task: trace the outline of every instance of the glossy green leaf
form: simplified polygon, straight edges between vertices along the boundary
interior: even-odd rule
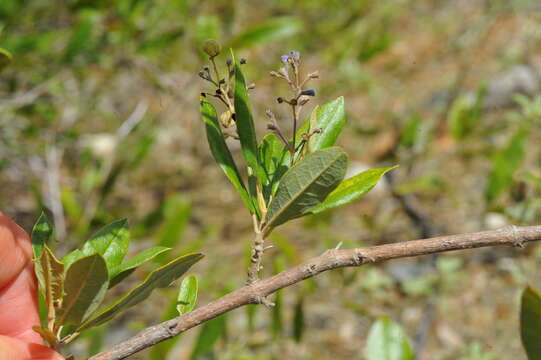
[[[39,259],[40,269],[40,274],[38,278],[40,290],[44,295],[49,319],[54,319],[56,310],[63,296],[64,276],[64,266],[55,256],[49,248],[45,245]]]
[[[307,156],[298,162],[284,174],[281,180],[275,196],[269,205],[264,232],[268,233],[273,228],[289,220],[305,215],[308,210],[321,203],[327,196],[331,192],[335,189],[342,180],[345,174],[347,166],[347,156],[338,146],[325,149],[319,150]]]
[[[209,321],[205,322],[200,331],[192,352],[191,359],[194,360],[199,359],[211,352],[216,342],[219,338],[225,334],[226,330],[226,313]]]
[[[137,254],[133,257],[126,261],[111,269],[109,275],[110,279],[109,288],[111,288],[116,285],[132,273],[136,268],[160,254],[171,249],[166,247],[161,246],[157,246],[145,250]]]
[[[80,249],[76,249],[65,255],[62,259],[63,265],[64,263],[64,268],[67,269],[76,261],[86,256]]]
[[[265,173],[260,163],[258,152],[257,140],[254,123],[250,107],[249,99],[245,79],[238,60],[235,60],[235,90],[234,97],[235,119],[237,127],[237,131],[240,141],[242,151],[247,164],[253,171],[260,183],[265,185],[268,181]],[[231,57],[235,58],[233,52]]]
[[[44,245],[48,243],[50,239],[53,232],[53,228],[46,215],[44,212],[42,212],[32,230],[31,237],[33,251],[35,259],[39,259],[41,255]]]
[[[211,152],[215,160],[222,169],[237,191],[248,209],[249,209],[252,214],[255,211],[254,206],[241,178],[232,156],[225,142],[218,120],[216,111],[213,105],[209,103],[205,97],[200,97],[200,110],[206,129],[207,138]]]
[[[112,269],[120,264],[127,253],[130,239],[127,219],[121,219],[107,225],[94,234],[83,246],[82,251],[85,256],[97,253],[101,255],[107,264],[108,269]]]
[[[167,287],[174,281],[183,275],[189,268],[203,257],[203,254],[196,253],[180,257],[158,268],[149,274],[146,279],[112,304],[98,313],[80,326],[77,330],[79,332],[85,329],[99,325],[108,321],[115,317],[118,313],[138,304],[146,299],[151,294],[154,289],[159,288]]]
[[[193,310],[196,304],[197,297],[198,291],[198,281],[196,276],[192,275],[183,279],[181,283],[177,299],[177,310],[180,315],[187,313]]]
[[[249,28],[242,33],[234,37],[229,43],[227,47],[238,48],[248,47],[293,35],[301,29],[301,22],[295,18],[289,17],[282,18],[277,18]]]
[[[367,360],[414,360],[414,353],[409,339],[400,326],[394,323],[388,317],[384,317],[377,320],[371,328],[369,332],[367,342],[365,354]]]
[[[97,253],[77,260],[67,270],[64,283],[64,295],[62,301],[62,305],[58,311],[55,323],[58,325],[78,325],[92,314],[102,302],[108,287],[108,273],[105,261],[101,255]]]
[[[266,197],[267,199],[274,194],[281,178],[289,168],[285,161],[289,162],[289,154],[284,145],[274,134],[270,133],[265,136],[259,145],[259,152],[261,161],[269,181],[266,193]]]
[[[397,166],[371,169],[360,173],[344,181],[334,190],[327,196],[323,202],[315,207],[308,210],[308,213],[313,214],[319,213],[323,211],[354,202],[367,193],[376,185],[384,174],[389,171],[396,168]]]
[[[489,201],[495,200],[500,193],[511,186],[513,182],[513,176],[520,166],[524,158],[525,152],[525,144],[528,133],[527,127],[521,127],[514,134],[506,146],[495,154],[492,160],[492,167],[485,195]]]
[[[521,338],[523,346],[528,356],[529,360],[541,360],[541,294],[529,286],[523,292],[521,299],[520,324],[521,332]]]
[[[1,72],[11,63],[12,59],[12,55],[7,50],[0,48],[0,72]]]
[[[334,145],[345,124],[346,120],[344,102],[344,97],[340,97],[315,109],[317,127],[323,129],[322,133],[313,135],[310,139],[309,144],[309,151],[312,152]]]
[[[323,131],[319,134],[314,134],[310,139],[307,152],[311,152],[334,145],[346,122],[344,98],[340,97],[323,105],[315,107],[309,119],[304,122],[299,128],[296,133],[296,145],[300,142],[303,134],[312,132],[317,128],[319,128]]]

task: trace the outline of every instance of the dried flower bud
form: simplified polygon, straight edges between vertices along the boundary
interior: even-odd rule
[[[276,99],[279,104],[280,102],[280,104],[284,102],[284,99],[281,97],[279,97]]]
[[[288,102],[289,104],[294,106],[298,105],[298,103],[297,99],[294,98],[292,99]]]
[[[267,129],[273,131],[277,130],[276,126],[274,124],[270,123],[267,124]]]
[[[233,115],[230,110],[227,110],[220,115],[220,121],[223,127],[224,126],[226,128],[231,127],[234,121],[233,116]]]
[[[222,94],[222,90],[220,89],[216,89],[216,94],[218,95]]]
[[[204,71],[209,72],[210,68],[207,66],[206,65],[203,69]]]
[[[229,57],[226,61],[226,65],[229,66],[233,65],[232,64],[232,59],[230,58]]]
[[[212,39],[208,39],[203,43],[203,47],[202,48],[204,52],[212,58],[213,58],[220,54],[221,48],[219,44],[216,40]]]
[[[270,76],[275,77],[281,77],[281,75],[275,71],[271,71],[270,74]]]
[[[247,85],[247,89],[250,90],[255,88],[255,83],[251,83]]]
[[[315,90],[311,89],[306,89],[308,90],[303,90],[301,93],[301,95],[311,96],[315,96],[316,95]]]
[[[270,109],[266,109],[265,114],[269,117],[271,118],[275,116],[274,115]]]
[[[233,90],[234,89],[230,88],[227,93],[228,98],[232,99],[234,96]]]
[[[245,58],[241,58],[239,62],[241,65],[247,64],[245,63],[247,62]]]
[[[205,77],[205,73],[203,71],[199,71],[201,72],[198,72],[198,76],[204,79]]]
[[[302,106],[309,102],[310,100],[310,98],[305,96],[301,96],[298,101],[298,104]]]
[[[201,92],[200,94],[202,97],[206,97],[206,93],[205,92]]]
[[[219,84],[225,84],[225,79],[220,79]]]
[[[314,71],[314,72],[308,74],[308,77],[311,79],[318,79],[319,77],[319,73],[318,71]]]
[[[290,54],[291,57],[294,61],[299,62],[300,60],[300,52],[298,51],[291,51]]]

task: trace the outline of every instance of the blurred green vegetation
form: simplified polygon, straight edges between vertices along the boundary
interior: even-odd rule
[[[352,170],[401,164],[393,184],[396,194],[415,197],[429,221],[443,233],[473,231],[512,224],[539,224],[541,219],[540,85],[541,15],[537,1],[375,1],[304,0],[300,1],[90,0],[4,0],[0,1],[0,136],[0,208],[29,230],[43,206],[55,222],[57,250],[62,254],[77,247],[100,227],[122,217],[130,218],[135,252],[156,245],[175,246],[171,256],[198,250],[208,255],[193,271],[199,275],[199,305],[244,284],[252,224],[228,183],[212,161],[198,114],[198,95],[205,87],[196,74],[206,61],[199,46],[210,37],[249,61],[245,68],[248,80],[257,86],[251,94],[259,137],[265,133],[264,109],[271,108],[284,117],[274,102],[286,89],[267,75],[279,67],[279,56],[291,50],[301,51],[304,72],[319,70],[321,78],[316,85],[319,104],[344,95],[349,120],[340,143],[351,155]],[[424,303],[434,298],[438,314],[421,358],[485,359],[523,357],[517,324],[518,298],[526,281],[539,288],[540,247],[535,245],[523,252],[492,250],[446,255],[428,273],[418,269],[418,260],[412,270],[397,261],[399,277],[385,265],[337,271],[281,292],[272,311],[257,307],[232,313],[163,346],[170,358],[247,359],[302,359],[359,358],[372,322],[383,314],[392,317],[413,340],[424,319]],[[265,259],[266,275],[297,264],[341,242],[347,247],[408,240],[421,236],[386,186],[381,185],[359,204],[288,225],[270,238],[275,248]],[[173,313],[178,289],[167,289],[138,310],[134,310],[105,329],[95,329],[71,349],[80,357],[100,350]],[[4,68],[5,51],[13,58]],[[162,356],[157,347],[151,359]],[[133,275],[143,279],[144,271]]]

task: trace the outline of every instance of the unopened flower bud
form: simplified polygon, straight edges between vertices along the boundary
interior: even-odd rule
[[[240,62],[241,65],[247,64],[245,63],[247,62],[245,58],[241,58],[239,62]]]
[[[229,57],[226,61],[226,65],[229,66],[233,65],[232,64],[232,59],[230,58]]]
[[[303,90],[301,93],[301,95],[311,96],[315,96],[315,90],[311,89],[306,89],[308,90]]]
[[[298,51],[292,51],[290,52],[291,58],[295,61],[300,61],[300,52]]]
[[[290,100],[289,103],[289,104],[294,106],[298,105],[298,103],[297,99],[294,98]]]
[[[212,39],[208,39],[203,43],[203,47],[202,48],[204,52],[212,58],[216,57],[220,52],[221,48],[219,44],[216,40]]]
[[[203,71],[199,71],[201,72],[198,72],[198,76],[202,78],[204,78],[204,74],[205,75]]]
[[[277,130],[276,126],[274,124],[270,123],[267,124],[267,129],[273,131]]]
[[[285,65],[289,64],[288,63],[289,56],[287,55],[282,55],[280,58],[282,63]]]
[[[249,83],[251,84],[247,85],[247,89],[250,90],[255,88],[255,83]]]
[[[314,71],[314,72],[308,74],[308,77],[312,79],[316,79],[319,78],[319,74],[318,71]]]
[[[284,101],[285,100],[281,97],[279,97],[276,99],[278,103],[283,103]]]
[[[298,101],[299,105],[303,106],[304,105],[310,101],[310,98],[305,96],[301,96]]]

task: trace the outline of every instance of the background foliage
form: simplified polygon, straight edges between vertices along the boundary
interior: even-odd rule
[[[245,281],[245,268],[237,259],[247,259],[252,225],[233,189],[211,159],[199,113],[198,95],[205,85],[195,75],[205,61],[199,45],[213,37],[249,61],[243,69],[248,81],[257,83],[250,95],[259,138],[265,133],[264,109],[279,111],[274,100],[287,89],[267,75],[279,65],[279,55],[293,49],[301,51],[305,71],[320,70],[320,81],[315,85],[321,105],[344,95],[348,122],[338,145],[348,150],[351,174],[370,168],[402,164],[394,173],[392,186],[378,186],[359,203],[282,226],[270,238],[276,248],[266,256],[264,274],[274,273],[343,242],[348,247],[406,240],[422,236],[427,221],[439,233],[474,231],[506,225],[540,223],[541,157],[539,146],[541,107],[539,88],[541,11],[536,1],[332,1],[241,1],[143,0],[93,1],[4,0],[0,2],[0,46],[13,54],[13,62],[0,75],[0,207],[29,230],[45,205],[55,223],[58,252],[62,255],[76,248],[96,230],[117,219],[128,217],[132,226],[130,255],[156,245],[174,248],[153,259],[157,266],[187,252],[202,251],[207,257],[190,271],[198,274],[199,305],[240,285]],[[279,294],[273,311],[251,307],[224,316],[138,357],[160,359],[167,353],[183,357],[231,359],[271,359],[285,356],[294,359],[357,358],[363,354],[371,325],[383,314],[395,320],[415,344],[427,325],[430,330],[422,349],[422,359],[475,359],[524,358],[518,327],[520,296],[526,283],[541,289],[539,273],[540,245],[521,251],[492,249],[337,271]],[[147,301],[141,309],[130,310],[107,329],[100,327],[72,346],[74,354],[94,353],[157,320],[176,315],[178,289],[169,289]],[[411,222],[400,199],[413,199],[425,222]],[[132,282],[111,289],[121,295],[149,273],[137,271]],[[238,143],[228,140],[236,159],[242,154]]]

